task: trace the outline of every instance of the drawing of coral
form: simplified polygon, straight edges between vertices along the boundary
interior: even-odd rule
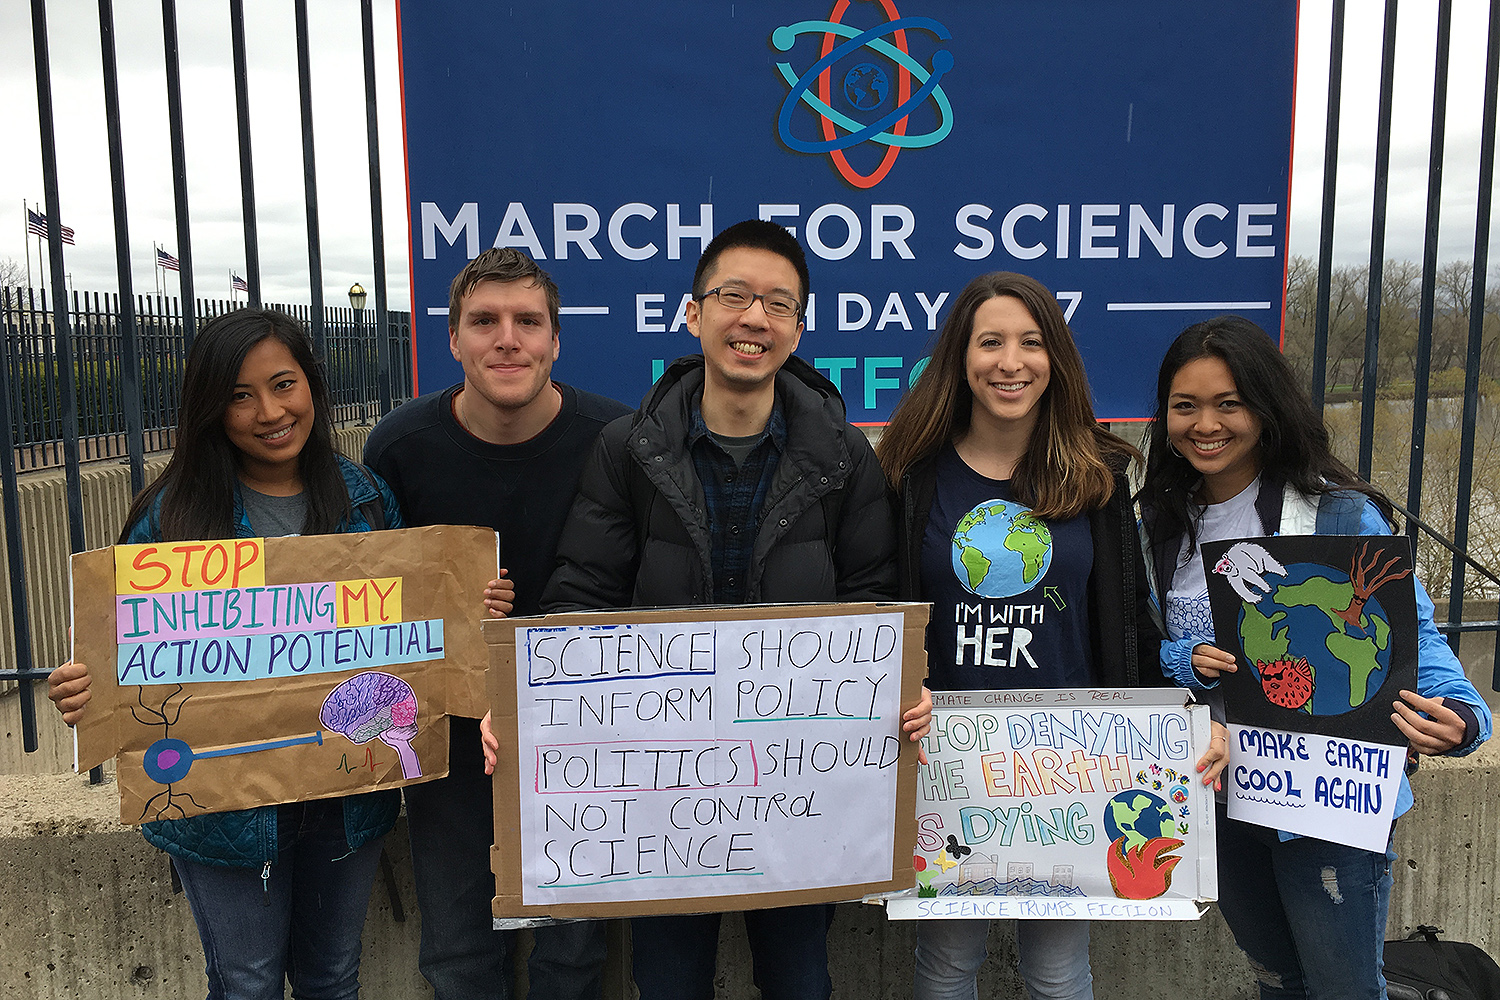
[[[358,673],[339,684],[327,696],[320,712],[320,719],[325,727],[341,734],[357,745],[378,738],[397,752],[404,778],[420,777],[422,773],[419,761],[410,743],[419,730],[416,724],[418,704],[414,691],[406,681],[391,674],[372,670]]]

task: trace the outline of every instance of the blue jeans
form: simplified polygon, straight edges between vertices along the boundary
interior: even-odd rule
[[[1220,804],[1217,846],[1221,912],[1256,973],[1262,1000],[1294,998],[1313,1000],[1386,1000],[1386,986],[1383,974],[1383,943],[1392,882],[1391,863],[1396,856],[1389,846],[1384,854],[1310,838],[1281,841],[1274,830],[1229,819]]]
[[[516,932],[493,930],[491,904],[496,888],[490,865],[493,823],[491,778],[459,759],[452,762],[449,777],[404,787],[421,926],[419,968],[434,990],[436,1000],[510,1000],[513,992],[512,954]],[[606,945],[603,921],[581,921],[536,928],[528,966],[530,995],[541,1000],[601,1000],[602,974]],[[455,718],[451,722],[450,738],[455,758],[465,752],[459,741],[469,740],[478,751],[477,722]]]
[[[1093,1000],[1089,949],[1089,925],[1087,921],[1017,920],[1016,927],[1019,956],[1019,972],[1033,1000]],[[944,919],[918,921],[914,974],[914,1000],[977,1000],[976,974],[986,958],[986,942],[990,926],[989,920]]]
[[[270,867],[270,879],[263,881],[261,868],[214,866],[172,857],[199,931],[205,954],[210,1000],[281,1000],[288,980],[296,1000],[355,1000],[359,992],[358,973],[362,931],[383,841],[380,837],[349,853],[340,799],[330,799],[277,807],[278,861]]]
[[[747,911],[743,914],[752,957],[754,985],[760,990],[762,1000],[828,1000],[833,990],[827,966],[827,934],[835,908],[827,903],[798,906]],[[642,1000],[713,1000],[716,961],[722,913],[632,918],[632,972]]]

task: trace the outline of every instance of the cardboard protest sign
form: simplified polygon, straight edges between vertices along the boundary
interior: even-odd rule
[[[911,885],[916,745],[901,737],[901,711],[920,700],[927,604],[843,604],[595,612],[486,622],[493,721],[502,752],[495,774],[495,917],[619,916],[735,910],[850,899]]]
[[[498,566],[496,535],[486,528],[439,526],[365,533],[119,545],[73,556],[74,658],[90,667],[92,699],[76,734],[80,770],[117,755],[122,822],[137,823],[387,788],[443,776],[448,769],[446,714],[474,716],[484,713],[482,666],[487,656],[478,626],[483,588]]]
[[[1371,850],[1385,850],[1408,742],[1391,720],[1392,706],[1402,688],[1416,690],[1417,632],[1410,542],[1401,536],[1289,535],[1205,543],[1202,548],[1217,646],[1236,655],[1239,670],[1221,678],[1231,737],[1228,810],[1232,818]]]
[[[1207,706],[1185,704],[1184,692],[1174,689],[1032,689],[934,693],[933,725],[924,743],[930,763],[918,769],[916,888],[885,901],[891,919],[958,918],[1093,919],[1196,919],[1204,911],[1199,902],[1217,898],[1213,796],[1201,783],[1195,765],[1210,740]]]

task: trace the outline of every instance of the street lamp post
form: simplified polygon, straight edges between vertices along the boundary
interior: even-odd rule
[[[357,282],[349,287],[348,296],[354,315],[355,342],[358,346],[357,355],[359,359],[359,380],[361,392],[360,404],[361,424],[368,422],[364,419],[364,407],[368,399],[365,357],[365,346],[359,339],[362,326],[362,314],[367,298],[367,294],[364,288]]]

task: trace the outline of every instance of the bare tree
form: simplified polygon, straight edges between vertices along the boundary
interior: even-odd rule
[[[21,287],[26,286],[26,270],[24,265],[12,258],[4,257],[0,259],[0,288]]]

